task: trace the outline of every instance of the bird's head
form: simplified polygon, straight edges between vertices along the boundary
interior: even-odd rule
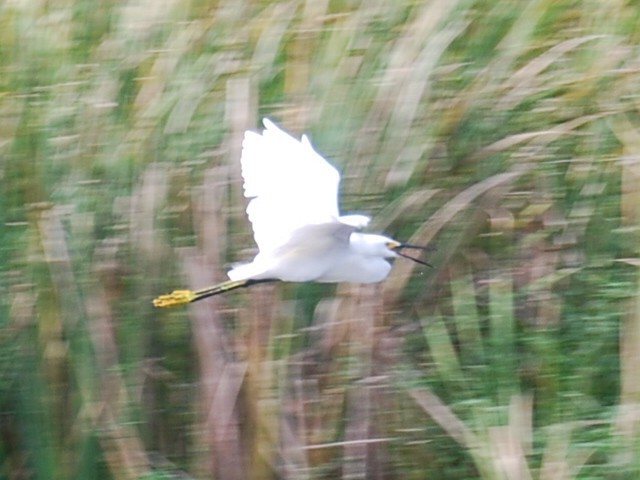
[[[401,257],[406,258],[420,264],[427,266],[432,267],[430,264],[414,257],[410,256],[402,251],[407,249],[426,250],[430,247],[407,244],[399,242],[390,238],[381,235],[361,234],[360,235],[364,241],[363,250],[368,250],[371,255],[380,256],[387,258],[394,258]]]
[[[409,249],[422,250],[426,250],[430,247],[424,246],[414,245],[403,243],[390,239],[386,243],[386,247],[393,257],[399,256],[410,260],[414,262],[425,266],[432,267],[432,265],[419,259],[406,254],[401,250]]]

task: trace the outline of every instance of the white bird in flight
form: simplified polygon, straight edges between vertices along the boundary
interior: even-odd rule
[[[388,276],[391,266],[389,260],[401,256],[424,265],[430,264],[402,253],[401,249],[425,249],[426,247],[404,244],[382,235],[359,233],[370,222],[369,217],[362,215],[340,216],[338,208],[338,188],[340,177],[339,172],[314,150],[306,135],[298,141],[266,118],[262,121],[266,127],[262,134],[246,131],[243,141],[241,163],[245,197],[249,198],[247,212],[259,251],[251,263],[240,265],[227,272],[230,280],[214,286],[195,291],[179,290],[156,298],[153,302],[156,307],[165,307],[189,303],[234,289],[271,281],[336,283],[341,282],[370,283],[380,282]]]

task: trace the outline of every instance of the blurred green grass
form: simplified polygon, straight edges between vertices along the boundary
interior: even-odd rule
[[[508,1],[347,1],[4,2],[0,7],[0,288],[0,478],[342,478],[623,479],[638,477],[640,430],[640,296],[638,292],[640,193],[638,117],[640,15],[632,2]],[[378,287],[297,285],[262,287],[170,311],[154,311],[151,298],[181,285],[199,287],[222,279],[229,264],[250,257],[253,245],[244,210],[238,159],[244,130],[258,127],[261,116],[270,116],[295,134],[308,133],[315,147],[343,171],[342,210],[374,214],[374,228],[413,242],[435,244],[429,272],[398,261],[390,278]]]

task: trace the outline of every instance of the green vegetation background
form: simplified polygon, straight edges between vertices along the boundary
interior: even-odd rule
[[[640,237],[640,10],[635,2],[620,0],[428,0],[156,1],[21,0],[0,4],[0,479],[132,479],[136,478],[297,479],[634,479],[640,477]],[[244,129],[256,128],[266,115],[297,135],[307,131],[315,147],[343,171],[342,210],[372,213],[376,229],[410,242],[434,244],[430,271],[397,261],[392,276],[381,286],[284,285],[259,287],[177,309],[153,310],[151,298],[181,286],[200,287],[222,279],[230,263],[251,257],[253,244],[244,209],[238,160]]]

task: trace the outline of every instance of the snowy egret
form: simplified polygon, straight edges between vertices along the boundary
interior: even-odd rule
[[[156,298],[153,302],[156,307],[165,307],[189,303],[221,293],[259,283],[276,281],[333,283],[340,282],[373,283],[387,278],[391,268],[389,260],[400,256],[424,265],[429,264],[404,253],[402,249],[424,249],[425,247],[401,243],[382,235],[358,233],[369,223],[370,218],[362,215],[339,216],[337,196],[340,176],[337,170],[315,151],[305,135],[298,141],[265,117],[263,121],[265,129],[261,134],[247,130],[242,144],[241,167],[244,180],[244,194],[249,200],[247,211],[259,252],[251,263],[238,266],[227,272],[230,280],[198,291],[180,290]]]

